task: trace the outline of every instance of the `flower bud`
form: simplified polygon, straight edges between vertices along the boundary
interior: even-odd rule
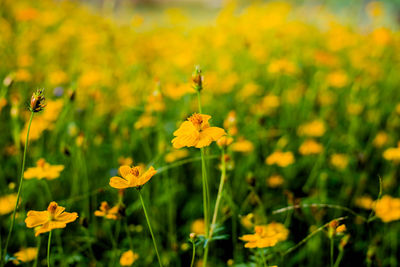
[[[43,110],[46,105],[45,103],[44,90],[42,89],[37,89],[32,95],[29,108],[31,112],[39,112]]]
[[[201,91],[203,88],[203,76],[201,74],[201,70],[199,66],[196,66],[196,68],[193,74],[192,75],[193,86],[196,91]]]

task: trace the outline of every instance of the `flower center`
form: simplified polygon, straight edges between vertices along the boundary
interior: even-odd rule
[[[133,176],[138,177],[139,175],[139,168],[138,167],[135,167],[131,168],[130,172]]]
[[[53,202],[50,203],[47,209],[47,210],[49,213],[49,219],[52,220],[54,219],[55,213],[58,207],[58,204],[57,203],[53,201]]]
[[[202,122],[203,124],[203,119],[201,115],[196,113],[194,114],[190,117],[188,119],[196,128],[198,130],[202,129],[201,128]]]
[[[42,158],[37,161],[37,166],[41,168],[44,168],[46,161]]]

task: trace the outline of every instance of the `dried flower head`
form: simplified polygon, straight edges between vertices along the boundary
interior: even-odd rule
[[[39,112],[43,110],[46,105],[45,103],[44,90],[45,89],[37,89],[32,95],[29,108],[31,112]]]

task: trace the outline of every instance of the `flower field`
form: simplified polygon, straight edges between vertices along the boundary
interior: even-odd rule
[[[200,12],[184,8],[163,6],[150,12],[140,6],[127,5],[128,1],[104,1],[101,7],[75,1],[42,0],[0,0],[0,266],[177,266],[215,267],[222,266],[250,267],[283,266],[400,266],[400,34],[396,2],[356,1],[338,6],[305,1],[226,1],[220,7]]]

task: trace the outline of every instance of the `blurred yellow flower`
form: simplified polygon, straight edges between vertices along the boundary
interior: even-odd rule
[[[100,217],[104,217],[108,219],[117,220],[119,217],[119,207],[118,205],[111,208],[110,207],[106,201],[103,201],[100,206],[99,210],[96,210],[94,213],[95,216]]]
[[[246,242],[245,247],[248,248],[260,248],[271,247],[275,246],[278,242],[286,240],[289,234],[288,229],[284,225],[280,223],[273,222],[267,225],[255,226],[255,234],[250,234],[242,236],[240,239]]]
[[[125,165],[129,165],[129,166],[133,165],[133,159],[130,157],[124,157],[122,156],[118,158],[118,163],[120,166]]]
[[[347,155],[344,154],[340,154],[339,153],[331,155],[330,159],[330,163],[335,167],[338,169],[342,170],[346,168],[349,162],[349,159]]]
[[[382,131],[380,131],[375,137],[373,141],[373,145],[378,148],[380,148],[386,144],[389,138],[388,134],[386,132]]]
[[[170,152],[165,155],[164,159],[166,163],[171,163],[177,160],[187,157],[189,155],[189,151],[185,149],[180,149],[182,150],[174,150]]]
[[[281,167],[286,167],[293,163],[294,163],[295,160],[292,152],[288,151],[290,152],[275,151],[265,159],[267,160],[265,161],[267,165],[271,165],[275,164]]]
[[[147,172],[142,173],[142,167],[138,166],[131,167],[126,165],[124,165],[119,168],[119,173],[122,177],[115,176],[111,178],[109,183],[111,187],[118,189],[132,188],[133,187],[135,188],[140,187],[147,183],[157,172],[152,166],[146,171]]]
[[[226,134],[224,129],[217,127],[210,127],[208,120],[212,117],[208,115],[200,114],[195,113],[184,122],[181,125],[178,130],[173,133],[175,137],[172,142],[174,148],[191,147],[201,148],[210,145],[212,141],[217,141],[221,137]]]
[[[25,220],[26,226],[29,228],[38,227],[35,231],[35,236],[39,236],[37,235],[48,232],[54,229],[61,228],[65,228],[67,223],[73,222],[77,219],[78,215],[76,212],[71,213],[65,212],[65,208],[60,206],[56,202],[52,201],[49,205],[46,211],[34,211],[32,210],[27,213],[27,217]]]
[[[383,157],[387,160],[398,162],[400,161],[400,146],[392,148],[390,148],[386,149],[383,154]]]
[[[369,196],[362,196],[355,199],[355,204],[356,206],[364,209],[369,210],[373,208],[374,200]]]
[[[133,252],[132,250],[125,251],[127,252],[122,253],[120,260],[120,265],[123,266],[131,266],[139,257],[139,255],[138,254]]]
[[[319,143],[314,140],[310,139],[303,142],[299,149],[300,154],[305,155],[319,154],[320,153],[323,151],[323,146]]]
[[[299,126],[298,131],[298,135],[301,136],[320,137],[324,135],[325,131],[326,131],[324,122],[320,120],[315,120],[313,121]]]
[[[244,216],[240,216],[240,221],[243,226],[248,229],[252,229],[254,226],[254,214],[252,213],[250,213]]]
[[[9,213],[12,212],[15,206],[17,199],[17,195],[16,193],[14,194],[15,193],[3,196],[0,197],[0,215],[4,215]]]
[[[191,223],[190,231],[198,235],[204,235],[205,224],[203,219],[197,219]]]
[[[26,179],[30,179],[34,178],[41,179],[46,178],[44,179],[52,180],[57,178],[60,176],[60,172],[64,169],[64,165],[51,165],[42,158],[36,162],[37,167],[32,167],[27,169],[24,173],[24,178]]]
[[[284,182],[283,176],[275,174],[267,178],[266,182],[268,187],[273,188],[277,188],[281,186]]]
[[[400,198],[394,198],[388,195],[384,195],[381,199],[377,200],[374,208],[376,216],[380,218],[383,222],[389,222],[393,221],[398,220],[400,219]]]
[[[34,247],[27,247],[29,248],[24,248],[19,251],[15,253],[14,252],[14,257],[17,259],[12,262],[17,265],[21,262],[25,263],[34,260],[36,257],[38,252],[38,248]]]
[[[229,112],[227,117],[224,121],[223,125],[229,135],[232,136],[236,135],[238,131],[237,126],[237,119],[236,112],[232,110],[232,111]]]
[[[254,150],[254,146],[253,143],[241,137],[235,142],[231,145],[231,147],[232,151],[244,153],[248,153],[253,151]]]

